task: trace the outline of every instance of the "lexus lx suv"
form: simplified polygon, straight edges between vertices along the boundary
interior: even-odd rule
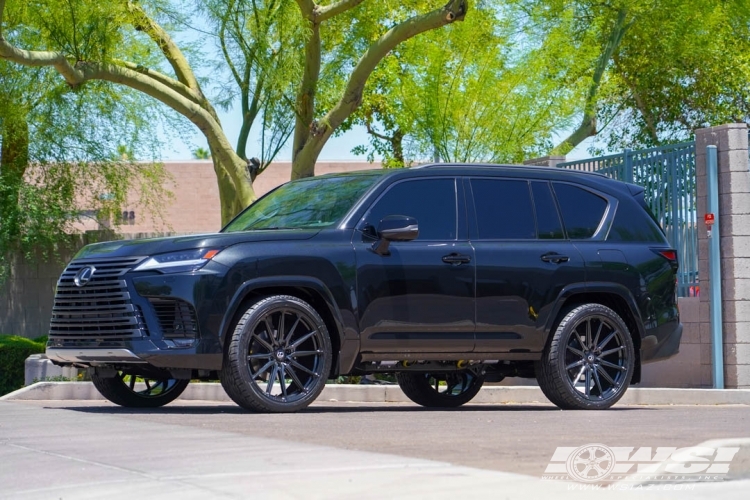
[[[677,256],[644,203],[644,189],[596,174],[544,167],[438,164],[414,168],[327,175],[286,183],[253,203],[218,233],[86,245],[64,270],[57,285],[46,356],[58,364],[88,367],[95,387],[110,401],[128,407],[159,407],[177,398],[192,380],[220,380],[228,395],[241,407],[258,412],[291,412],[307,407],[320,394],[327,380],[341,375],[394,374],[406,397],[425,407],[457,407],[471,400],[485,383],[509,377],[535,378],[549,400],[562,409],[605,409],[618,402],[630,384],[639,383],[642,364],[677,354],[682,331],[676,301]]]

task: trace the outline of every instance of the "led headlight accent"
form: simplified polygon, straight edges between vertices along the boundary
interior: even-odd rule
[[[156,270],[165,273],[170,273],[196,271],[208,263],[221,250],[215,249],[194,249],[152,256],[133,270],[137,271]]]

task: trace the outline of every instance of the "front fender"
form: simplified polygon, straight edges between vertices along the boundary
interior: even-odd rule
[[[336,332],[329,332],[338,336],[339,345],[343,345],[344,324],[341,312],[330,291],[322,281],[316,278],[307,276],[277,276],[273,277],[261,277],[249,280],[238,287],[230,302],[219,329],[222,346],[226,344],[226,338],[229,333],[229,329],[235,317],[240,306],[249,295],[263,289],[294,288],[302,288],[311,289],[320,296],[327,306],[335,324]]]

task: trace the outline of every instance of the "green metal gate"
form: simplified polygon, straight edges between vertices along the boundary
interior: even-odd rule
[[[697,205],[695,159],[695,141],[634,151],[626,149],[623,153],[576,161],[561,163],[557,167],[601,173],[613,178],[641,186],[645,189],[645,199],[655,217],[666,233],[668,241],[677,252],[680,266],[678,274],[678,296],[694,296],[699,294],[698,275],[698,248],[696,216]]]

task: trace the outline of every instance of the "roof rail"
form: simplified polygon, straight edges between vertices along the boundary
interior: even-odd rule
[[[548,171],[552,169],[559,172],[571,172],[594,175],[602,177],[608,177],[601,173],[579,170],[552,167],[528,165],[508,164],[471,163],[427,163],[410,167],[410,169],[421,169],[458,167],[473,168],[504,168],[538,171]]]

